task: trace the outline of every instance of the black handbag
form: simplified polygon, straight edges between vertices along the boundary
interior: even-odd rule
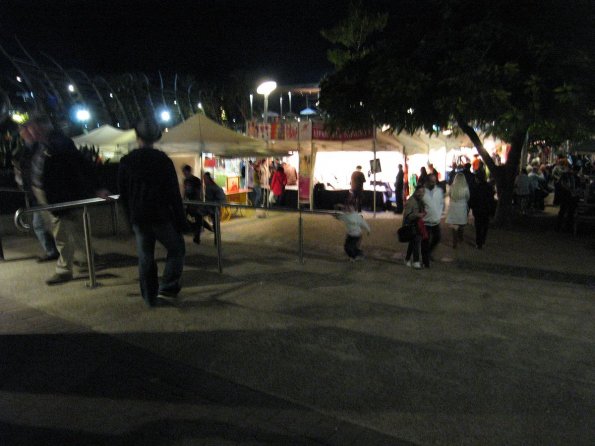
[[[399,228],[397,232],[398,240],[403,243],[407,243],[411,241],[415,236],[415,227],[416,226],[408,224],[410,225],[405,225]]]

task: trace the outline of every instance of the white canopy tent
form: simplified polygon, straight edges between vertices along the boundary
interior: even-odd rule
[[[164,132],[162,139],[155,144],[168,154],[177,153],[211,153],[218,156],[225,157],[276,156],[284,156],[287,152],[274,146],[267,146],[265,141],[245,136],[220,125],[201,114],[196,114],[182,123]]]
[[[135,130],[122,130],[108,125],[104,125],[92,130],[88,133],[74,137],[73,140],[76,146],[94,146],[99,148],[105,156],[110,157],[114,155],[114,152],[124,149],[129,150],[131,146],[135,144],[136,140]]]

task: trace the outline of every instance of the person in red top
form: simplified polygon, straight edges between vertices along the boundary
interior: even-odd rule
[[[287,182],[287,176],[285,175],[283,167],[279,165],[273,175],[271,183],[271,195],[272,200],[270,200],[271,203],[280,205],[283,193],[285,189]]]

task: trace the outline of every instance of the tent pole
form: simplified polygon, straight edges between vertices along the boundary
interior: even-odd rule
[[[373,178],[374,182],[373,195],[373,213],[374,219],[376,216],[376,169],[376,161],[377,157],[376,150],[376,128],[374,124],[373,126],[373,152],[374,156],[373,167]]]
[[[297,177],[298,175],[297,202],[297,208],[300,209],[300,176],[301,174],[300,169],[301,151],[300,138],[300,134],[299,129],[300,131],[299,121],[297,124],[297,138],[298,160],[298,169],[297,167],[298,173]]]

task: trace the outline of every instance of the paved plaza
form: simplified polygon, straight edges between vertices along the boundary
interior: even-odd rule
[[[476,445],[593,445],[595,436],[595,237],[586,229],[577,237],[550,231],[551,216],[532,217],[516,231],[491,231],[484,251],[473,249],[470,229],[464,246],[451,250],[447,227],[431,268],[419,271],[406,268],[401,259],[405,246],[397,242],[395,233],[402,220],[393,214],[365,214],[373,233],[363,241],[366,261],[349,263],[342,251],[343,227],[331,216],[304,216],[304,264],[298,261],[298,215],[269,213],[265,218],[235,218],[222,225],[223,273],[217,271],[217,252],[209,232],[199,247],[188,238],[183,290],[177,302],[152,309],[145,307],[139,294],[133,239],[123,229],[113,237],[101,214],[92,220],[100,286],[86,289],[84,272],[65,285],[47,287],[43,281],[53,273],[53,264],[37,264],[38,244],[30,234],[16,234],[7,215],[0,220],[6,261],[0,263],[0,445]],[[158,249],[162,268],[164,250]]]

